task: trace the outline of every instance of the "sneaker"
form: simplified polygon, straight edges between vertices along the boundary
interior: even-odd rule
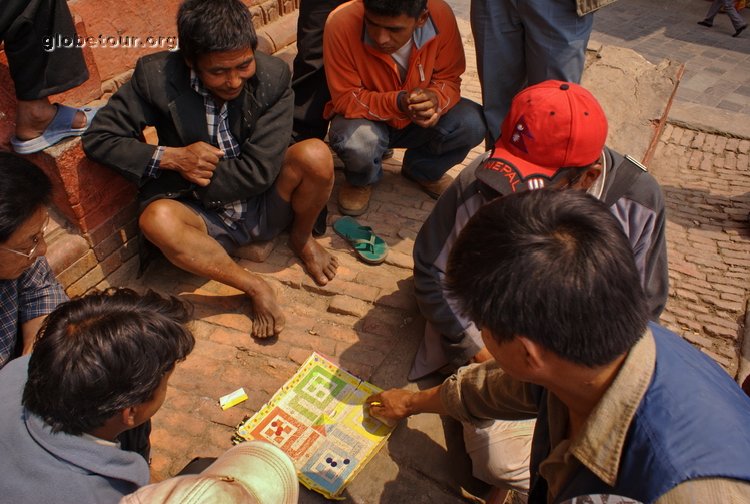
[[[344,181],[338,192],[338,206],[341,213],[345,215],[358,216],[366,212],[369,206],[369,202],[372,190],[372,185],[360,186],[354,186],[346,181]]]
[[[711,22],[704,20],[697,22],[697,24],[703,26],[711,28],[713,25]]]
[[[745,25],[736,30],[736,31],[732,36],[732,37],[736,37],[740,35],[747,27],[749,25]]]
[[[454,178],[447,174],[445,174],[439,179],[435,181],[427,181],[417,180],[410,175],[409,173],[402,170],[401,173],[404,177],[418,184],[424,192],[434,199],[438,199],[443,192],[450,186]]]

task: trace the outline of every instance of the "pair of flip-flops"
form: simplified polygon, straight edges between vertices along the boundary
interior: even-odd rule
[[[81,135],[86,131],[90,124],[99,107],[84,107],[79,109],[60,104],[56,104],[57,110],[54,117],[43,133],[38,137],[27,140],[21,140],[14,136],[11,139],[11,144],[16,153],[23,154],[30,154],[38,152],[52,146],[66,138]],[[79,110],[85,114],[86,118],[86,125],[81,128],[73,128],[73,122],[77,113]]]
[[[377,236],[369,226],[362,226],[353,218],[349,216],[345,216],[340,218],[332,225],[335,232],[346,240],[354,249],[360,259],[365,263],[375,265],[384,262],[388,253],[388,245],[381,237]]]

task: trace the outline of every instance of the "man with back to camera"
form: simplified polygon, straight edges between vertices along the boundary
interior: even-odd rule
[[[316,218],[327,202],[333,183],[333,161],[327,145],[315,138],[288,146],[291,136],[293,104],[289,68],[282,60],[256,51],[257,39],[247,7],[238,0],[187,0],[180,6],[177,23],[181,51],[152,54],[139,59],[132,78],[109,100],[83,139],[84,150],[93,159],[109,165],[139,186],[142,208],[139,223],[143,235],[175,265],[190,272],[231,286],[247,293],[252,305],[252,336],[262,338],[281,333],[286,321],[272,288],[262,278],[246,270],[233,261],[227,251],[250,242],[270,240],[290,225],[290,245],[314,280],[322,286],[335,276],[338,261],[311,236]],[[144,127],[155,126],[160,146],[149,145],[140,140]]]
[[[193,349],[194,337],[184,326],[188,318],[187,307],[175,297],[164,298],[151,291],[141,295],[127,289],[113,289],[106,292],[98,292],[64,303],[48,316],[40,332],[31,355],[14,360],[0,371],[0,452],[0,484],[3,499],[13,503],[64,502],[113,502],[149,483],[149,467],[142,455],[131,450],[132,434],[140,432],[164,402],[169,378],[177,362],[183,361]]]
[[[458,306],[447,291],[444,282],[449,254],[463,226],[483,206],[499,195],[547,187],[583,190],[604,202],[619,221],[630,242],[645,293],[651,319],[657,320],[668,299],[668,281],[664,201],[658,182],[639,164],[607,147],[607,119],[595,97],[581,86],[557,81],[547,81],[526,89],[515,97],[494,150],[479,157],[461,173],[440,199],[423,225],[415,241],[414,252],[415,295],[421,312],[427,321],[424,340],[417,353],[409,378],[416,379],[440,369],[454,369],[471,361],[480,362],[491,358],[483,343],[477,325],[458,310]],[[518,422],[498,420],[492,427],[477,430],[465,424],[465,444],[475,463],[475,475],[485,481],[523,491],[529,490],[528,462],[533,420]],[[525,452],[525,456],[515,459],[510,454]],[[485,450],[488,442],[494,449]]]
[[[352,0],[333,11],[327,19],[323,37],[323,59],[331,100],[326,106],[324,115],[331,120],[329,138],[331,147],[343,161],[346,179],[339,191],[338,206],[343,214],[357,216],[367,211],[372,188],[382,177],[382,156],[388,148],[406,148],[401,174],[414,181],[431,197],[437,198],[452,181],[446,172],[464,159],[470,149],[482,141],[485,129],[480,105],[460,97],[460,77],[466,69],[462,43],[453,12],[443,0]]]
[[[395,420],[417,413],[434,412],[479,425],[490,419],[537,418],[531,450],[531,482],[528,503],[559,503],[578,496],[607,493],[660,504],[695,502],[747,502],[750,498],[750,423],[750,400],[717,363],[674,334],[651,321],[630,245],[618,221],[604,204],[581,192],[546,189],[506,195],[482,207],[464,228],[450,255],[447,287],[462,309],[481,329],[484,342],[495,360],[464,368],[437,387],[414,393],[396,388],[368,398],[372,415]]]
[[[51,196],[51,184],[48,177],[36,166],[25,159],[9,153],[0,153],[0,244],[0,369],[12,359],[30,352],[37,332],[45,317],[60,303],[68,299],[44,256],[47,248],[44,235],[49,219],[47,205]]]

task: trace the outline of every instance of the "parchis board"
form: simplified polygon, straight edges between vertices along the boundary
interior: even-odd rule
[[[340,499],[344,488],[384,444],[393,429],[370,416],[364,402],[367,397],[383,390],[348,373],[317,353],[313,353],[283,387],[254,415],[237,428],[238,437],[247,440],[262,440],[273,444],[285,452],[292,460],[297,470],[300,483],[330,499]]]

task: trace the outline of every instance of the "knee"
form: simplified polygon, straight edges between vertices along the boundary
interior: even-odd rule
[[[466,136],[468,142],[472,147],[477,145],[484,140],[487,131],[487,127],[482,107],[478,104],[469,100],[461,100],[466,103],[463,108],[463,112],[461,121],[462,125],[461,129]]]
[[[353,120],[341,119],[334,125],[332,125],[329,135],[332,147],[339,153],[343,151],[350,152],[359,155],[369,156],[377,147],[381,140],[377,125],[373,122],[368,120]]]
[[[158,199],[147,205],[139,217],[139,226],[145,237],[157,245],[165,239],[163,238],[172,234],[169,230],[175,231],[175,218],[172,206],[175,202],[165,199]]]
[[[480,455],[475,452],[470,453],[472,464],[472,473],[474,477],[492,485],[528,493],[530,483],[529,464],[529,458],[519,457],[491,447],[489,452]]]
[[[324,142],[318,139],[309,139],[293,145],[288,149],[286,163],[298,173],[298,177],[322,184],[332,184],[334,179],[333,159],[329,148]]]
[[[444,116],[438,124],[437,128],[443,131],[443,134],[453,139],[456,145],[467,145],[471,148],[477,145],[485,138],[486,132],[486,125],[483,110],[479,104],[467,99],[461,99],[461,101]]]
[[[489,427],[480,429],[464,424],[464,439],[467,451],[472,461],[472,471],[475,477],[495,486],[528,492],[529,484],[529,468],[531,445],[534,420],[523,421],[496,421]]]

